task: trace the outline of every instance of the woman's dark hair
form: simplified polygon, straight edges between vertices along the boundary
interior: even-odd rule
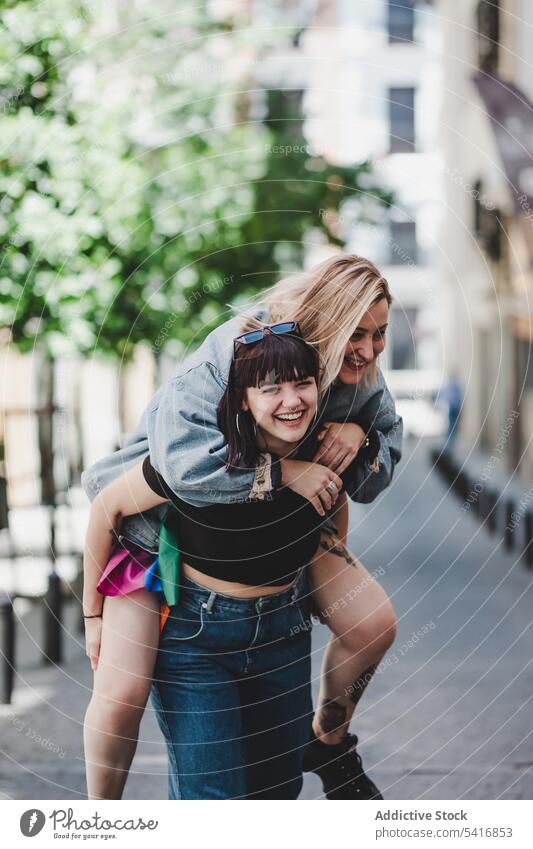
[[[276,335],[267,331],[261,341],[250,345],[238,344],[229,372],[227,387],[217,407],[218,425],[225,437],[228,448],[226,465],[229,472],[236,472],[238,465],[252,468],[256,466],[260,452],[257,446],[255,422],[250,412],[242,409],[246,389],[250,387],[259,387],[264,383],[282,383],[314,377],[318,385],[319,375],[319,358],[317,350],[301,337],[295,334]],[[237,429],[237,415],[239,424]]]

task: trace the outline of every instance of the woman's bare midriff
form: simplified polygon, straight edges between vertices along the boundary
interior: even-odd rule
[[[247,585],[236,582],[230,582],[217,579],[198,571],[187,563],[183,563],[181,568],[184,575],[199,584],[207,588],[216,592],[241,598],[254,598],[267,595],[280,593],[292,586],[294,581],[281,585],[257,586]]]

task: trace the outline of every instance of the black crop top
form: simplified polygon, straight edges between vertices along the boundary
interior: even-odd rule
[[[291,582],[295,577],[299,568],[308,564],[316,551],[320,540],[320,529],[326,518],[320,516],[309,501],[288,488],[278,491],[273,500],[255,501],[227,504],[218,503],[199,508],[191,505],[175,495],[152,465],[148,455],[143,462],[143,474],[150,488],[159,495],[168,498],[177,509],[170,519],[176,522],[175,529],[182,560],[202,573],[222,580],[255,586],[282,585]]]

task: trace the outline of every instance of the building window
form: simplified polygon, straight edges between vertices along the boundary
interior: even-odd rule
[[[416,308],[407,308],[405,309],[394,309],[391,314],[390,355],[390,369],[416,369],[416,325],[418,312]]]
[[[390,43],[399,43],[412,42],[414,37],[414,0],[388,0],[388,37]]]
[[[416,264],[418,260],[416,225],[414,221],[401,222],[391,221],[390,226],[389,253],[389,264],[393,265],[412,264]]]
[[[413,152],[415,148],[415,117],[414,106],[415,88],[390,88],[389,93],[389,103],[390,153],[403,152]]]
[[[499,14],[499,0],[482,0],[478,4],[477,8],[478,66],[480,70],[489,74],[493,74],[497,72],[498,66],[498,48],[500,35]]]

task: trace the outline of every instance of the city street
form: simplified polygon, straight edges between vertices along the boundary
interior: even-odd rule
[[[352,505],[350,547],[371,571],[380,569],[380,580],[391,596],[399,619],[398,638],[360,703],[352,729],[360,737],[364,765],[388,799],[530,799],[533,791],[533,753],[531,737],[531,701],[533,697],[533,670],[531,620],[533,601],[532,575],[521,560],[504,552],[500,539],[490,536],[447,490],[441,478],[431,470],[428,442],[408,443],[391,488],[373,505]],[[0,707],[1,739],[0,789],[2,798],[31,799],[83,799],[84,777],[82,753],[82,719],[89,696],[91,674],[72,610],[68,614],[67,661],[59,668],[41,666],[35,640],[40,634],[38,611],[31,608],[18,623],[18,671],[12,705]],[[166,798],[166,750],[150,707],[142,722],[141,739],[125,793],[128,799]],[[327,628],[315,626],[313,638],[313,688],[317,691],[322,651],[328,636]],[[306,776],[302,798],[320,798],[320,781],[313,776]]]

